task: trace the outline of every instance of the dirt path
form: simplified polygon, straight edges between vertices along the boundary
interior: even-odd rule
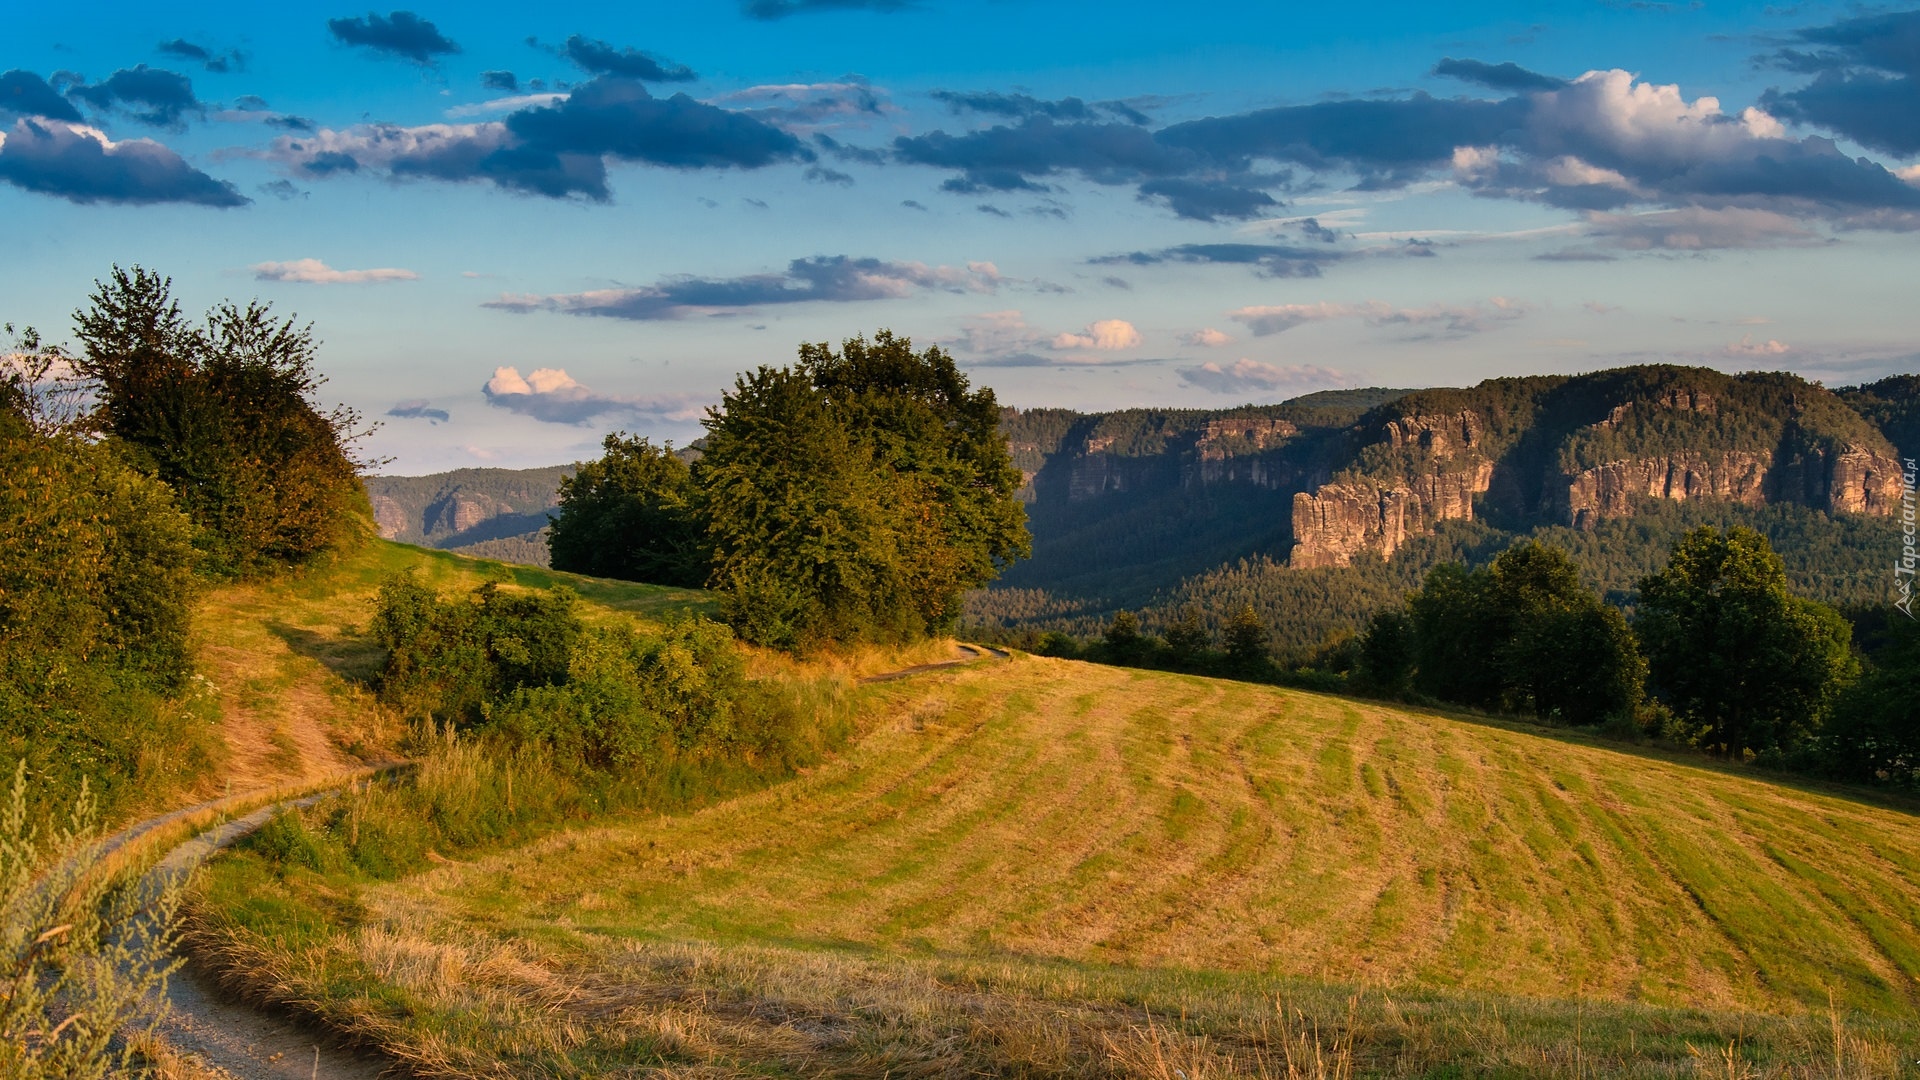
[[[340,1047],[325,1036],[253,1007],[225,1000],[187,957],[189,963],[167,982],[164,1015],[154,1034],[201,1069],[204,1075],[239,1080],[372,1080],[397,1069],[389,1060]],[[274,802],[201,833],[172,849],[148,871],[145,880],[149,888],[184,874],[258,829],[283,809],[310,806],[343,790],[347,785],[392,772],[400,766],[388,765],[343,775],[340,785],[302,797]],[[155,830],[204,812],[217,812],[223,805],[240,805],[258,798],[258,792],[201,803],[136,824],[104,842],[113,851]],[[1006,659],[1010,654],[994,647],[959,644],[965,655],[949,661],[912,667],[865,678],[864,683],[886,682],[991,658]]]

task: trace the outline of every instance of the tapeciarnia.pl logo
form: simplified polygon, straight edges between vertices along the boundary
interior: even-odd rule
[[[1916,459],[1904,459],[1901,513],[1902,555],[1894,567],[1896,597],[1895,606],[1911,618],[1915,617],[1912,609],[1914,576],[1920,565],[1920,551],[1916,551]]]

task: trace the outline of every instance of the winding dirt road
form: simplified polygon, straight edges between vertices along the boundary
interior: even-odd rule
[[[153,1034],[210,1076],[239,1080],[370,1080],[393,1073],[398,1066],[383,1057],[346,1048],[327,1035],[222,996],[196,968],[189,953],[186,965],[167,982],[163,1016]],[[217,853],[255,831],[284,809],[314,805],[354,784],[389,775],[407,766],[397,763],[347,773],[326,790],[270,803],[204,831],[167,852],[146,874],[143,882],[151,889],[187,874]],[[261,792],[202,803],[141,822],[103,842],[102,851],[116,851],[153,832],[193,817],[259,801]],[[953,660],[911,667],[861,679],[865,683],[886,682],[991,658],[1006,659],[1010,653],[990,646],[959,644],[966,655]]]

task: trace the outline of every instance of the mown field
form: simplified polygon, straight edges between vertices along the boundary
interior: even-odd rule
[[[200,910],[252,994],[294,1006],[433,1075],[1037,1075],[1744,1076],[1920,1076],[1920,821],[1908,810],[1533,728],[1428,714],[1287,690],[1022,657],[859,690],[868,731],[849,751],[792,780],[685,813],[626,816],[381,884],[235,856],[208,881]],[[314,829],[344,816],[317,808]]]

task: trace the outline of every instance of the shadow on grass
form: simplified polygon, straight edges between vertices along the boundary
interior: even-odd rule
[[[343,680],[368,688],[381,665],[381,649],[369,634],[342,632],[336,636],[327,636],[308,628],[296,626],[277,620],[266,622],[266,628],[298,655],[317,661]]]

